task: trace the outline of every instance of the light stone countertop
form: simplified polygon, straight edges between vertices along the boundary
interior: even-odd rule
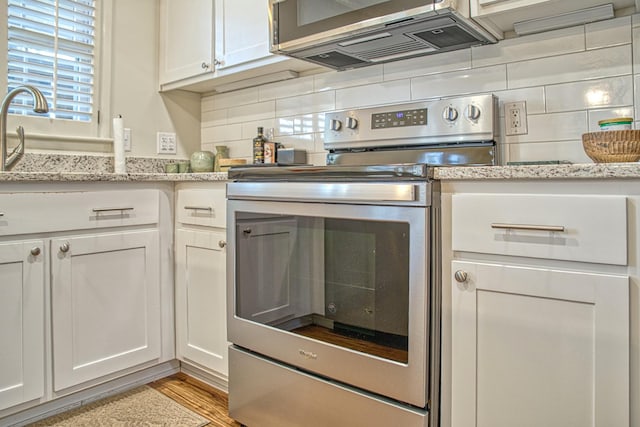
[[[544,165],[493,166],[473,167],[434,167],[433,178],[437,180],[515,180],[520,179],[524,180],[553,179],[635,179],[640,178],[640,163],[603,163]]]
[[[141,173],[137,172],[120,174],[112,173],[68,172],[0,172],[0,182],[105,182],[155,182],[159,181],[164,182],[187,182],[224,181],[228,179],[226,172],[199,173]]]

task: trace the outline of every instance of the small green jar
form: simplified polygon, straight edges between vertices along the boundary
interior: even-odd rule
[[[192,154],[190,159],[191,171],[195,173],[202,172],[213,172],[214,168],[214,161],[215,155],[210,151],[197,151]]]

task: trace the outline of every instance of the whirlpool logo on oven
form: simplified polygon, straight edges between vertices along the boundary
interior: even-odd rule
[[[298,353],[303,357],[310,360],[316,360],[317,358],[317,354],[310,351],[307,351],[303,349],[298,349]]]

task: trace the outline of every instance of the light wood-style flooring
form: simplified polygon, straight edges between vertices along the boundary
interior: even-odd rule
[[[198,380],[183,373],[178,373],[171,376],[146,384],[164,394],[182,405],[210,420],[209,426],[220,427],[240,427],[240,424],[228,416],[228,403],[227,394]]]

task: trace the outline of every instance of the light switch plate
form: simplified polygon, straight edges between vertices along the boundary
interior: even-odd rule
[[[177,150],[176,134],[167,132],[157,132],[157,154],[176,154]]]

